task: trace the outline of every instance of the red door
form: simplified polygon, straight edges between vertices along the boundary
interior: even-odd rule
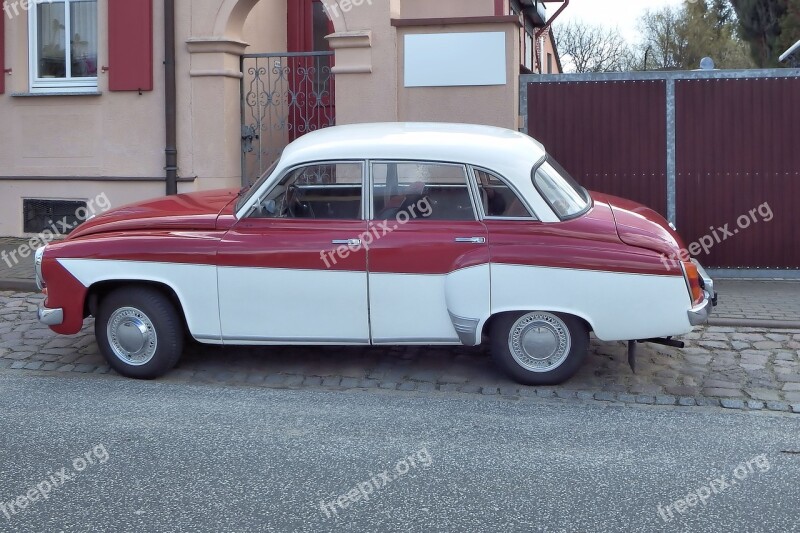
[[[328,15],[321,0],[287,0],[287,49],[289,53],[288,64],[290,75],[289,114],[289,140],[294,140],[304,134],[325,127],[335,124],[335,114],[334,85],[331,69],[333,65],[333,55],[323,54],[331,51],[325,36],[334,32],[333,24]]]

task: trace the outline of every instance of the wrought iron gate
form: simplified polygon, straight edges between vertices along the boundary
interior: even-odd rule
[[[306,53],[248,54],[242,56],[241,69],[243,76],[241,87],[242,163],[242,183],[248,184],[258,177],[279,157],[282,150],[288,143],[305,134],[335,124],[335,90],[332,72],[333,52],[312,52]]]

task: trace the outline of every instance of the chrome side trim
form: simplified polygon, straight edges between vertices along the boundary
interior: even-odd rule
[[[242,336],[202,337],[194,337],[200,339],[204,338],[208,340],[220,340],[226,343],[241,343],[245,344],[253,342],[261,342],[275,344],[279,344],[283,343],[291,345],[310,345],[319,344],[334,345],[338,344],[343,345],[369,345],[369,339],[335,338],[290,337],[266,337],[255,335]]]
[[[46,245],[39,248],[35,251],[35,259],[34,263],[35,267],[35,279],[38,290],[42,290],[45,286],[42,274],[42,266],[43,256],[45,251]]]
[[[39,321],[44,324],[50,326],[55,326],[63,324],[63,308],[58,308],[52,309],[44,307],[44,305],[40,303],[37,313]]]
[[[436,338],[397,338],[387,337],[385,338],[374,338],[372,344],[375,345],[408,345],[412,346],[431,345],[439,345],[458,346],[462,344],[458,339]]]
[[[479,344],[478,331],[479,319],[474,319],[466,317],[463,317],[449,313],[451,320],[461,342],[467,346],[474,346]]]

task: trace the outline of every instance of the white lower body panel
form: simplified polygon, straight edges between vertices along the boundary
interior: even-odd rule
[[[474,320],[476,327],[478,321],[489,312],[489,264],[454,271],[448,274],[433,275],[429,274],[369,274],[369,281],[372,340],[376,344],[461,344],[462,340],[454,324],[454,316]]]
[[[509,311],[531,311],[538,310],[568,313],[582,318],[590,324],[598,338],[608,341],[644,339],[685,334],[692,330],[687,313],[691,305],[685,281],[682,276],[664,276],[499,264],[491,264],[491,314]]]
[[[226,343],[239,344],[369,344],[369,321],[367,303],[367,272],[229,267],[219,267],[219,302],[222,336]]]
[[[199,339],[220,339],[220,325],[218,309],[217,280],[217,267],[213,265],[204,265],[152,262],[88,259],[58,259],[58,262],[86,287],[99,282],[115,280],[148,281],[163,284],[172,288],[182,305],[188,327],[193,336]]]

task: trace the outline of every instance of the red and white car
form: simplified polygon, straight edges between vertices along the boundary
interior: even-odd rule
[[[509,130],[473,125],[394,123],[333,127],[304,136],[287,147],[278,162],[249,189],[202,192],[155,199],[110,211],[82,224],[65,241],[37,250],[36,279],[47,295],[38,317],[58,334],[77,334],[87,316],[94,316],[97,342],[112,367],[125,376],[152,379],[170,370],[180,358],[186,333],[201,343],[224,345],[396,345],[478,345],[487,337],[497,362],[515,379],[525,384],[555,384],[572,377],[588,352],[590,330],[601,340],[649,341],[680,344],[670,339],[705,321],[716,299],[712,282],[699,264],[687,259],[679,236],[660,215],[643,205],[583,189],[530,137]]]

